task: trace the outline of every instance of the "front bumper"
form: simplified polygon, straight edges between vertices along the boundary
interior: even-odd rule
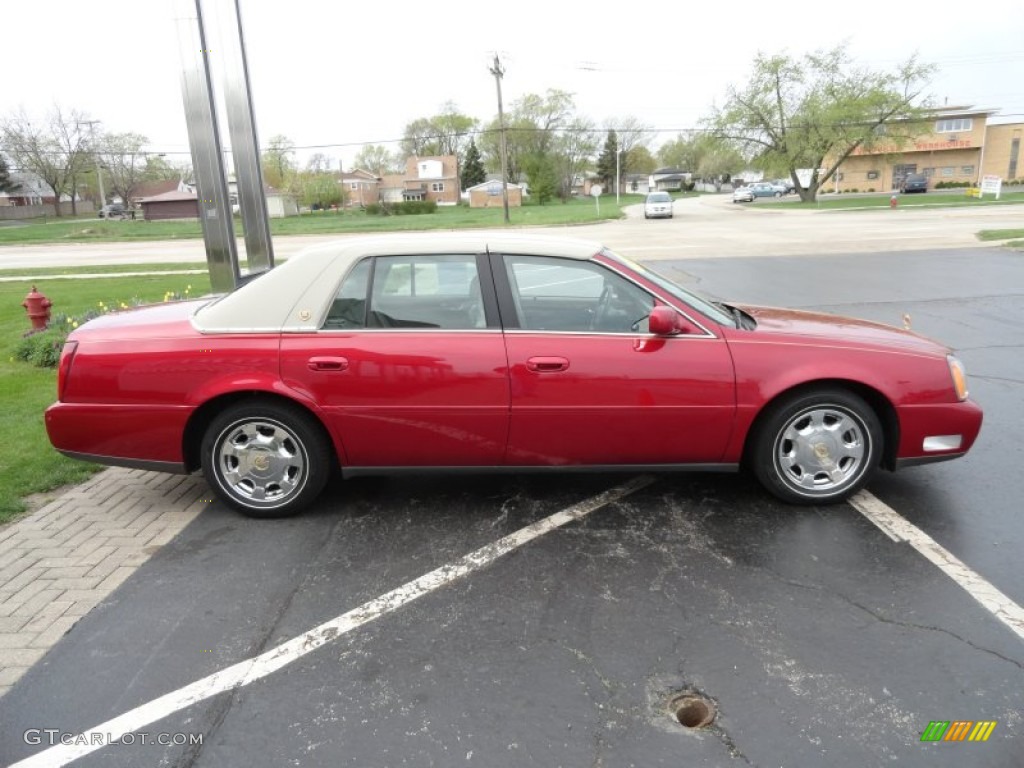
[[[947,460],[963,456],[970,450],[980,431],[983,420],[982,409],[969,399],[962,402],[938,404],[899,406],[897,410],[900,434],[895,460],[895,468]]]

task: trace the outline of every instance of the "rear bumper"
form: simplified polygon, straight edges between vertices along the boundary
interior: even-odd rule
[[[45,423],[50,442],[58,451],[73,457],[106,464],[150,468],[161,467],[162,471],[177,471],[168,467],[184,467],[183,437],[186,424],[194,409],[189,406],[156,406],[113,404],[85,404],[57,402],[45,411]]]

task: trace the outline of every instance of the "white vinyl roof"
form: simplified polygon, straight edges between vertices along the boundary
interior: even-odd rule
[[[270,332],[296,332],[317,330],[328,305],[334,297],[342,280],[355,263],[366,257],[390,255],[499,253],[539,255],[586,260],[601,251],[604,246],[595,242],[575,239],[476,231],[464,233],[415,233],[348,238],[308,249],[290,258],[263,275],[199,309],[191,320],[195,328],[204,333]]]

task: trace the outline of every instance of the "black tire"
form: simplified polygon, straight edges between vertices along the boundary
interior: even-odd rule
[[[775,191],[774,196],[777,198],[781,198],[783,193],[779,191]]]
[[[867,402],[852,392],[837,387],[799,392],[770,406],[751,435],[749,457],[754,474],[765,488],[776,497],[788,503],[804,505],[835,503],[846,499],[866,484],[879,464],[883,451],[883,432],[878,416]]]
[[[259,518],[285,517],[298,514],[320,494],[331,473],[334,454],[320,423],[300,406],[268,400],[251,400],[230,407],[213,419],[204,434],[201,445],[202,469],[209,485],[226,504],[250,517]]]

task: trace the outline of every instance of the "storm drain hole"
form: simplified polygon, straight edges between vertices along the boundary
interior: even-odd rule
[[[669,705],[670,712],[679,723],[686,728],[694,729],[704,727],[711,724],[716,714],[716,708],[711,701],[701,696],[690,694],[685,694],[672,699]]]

